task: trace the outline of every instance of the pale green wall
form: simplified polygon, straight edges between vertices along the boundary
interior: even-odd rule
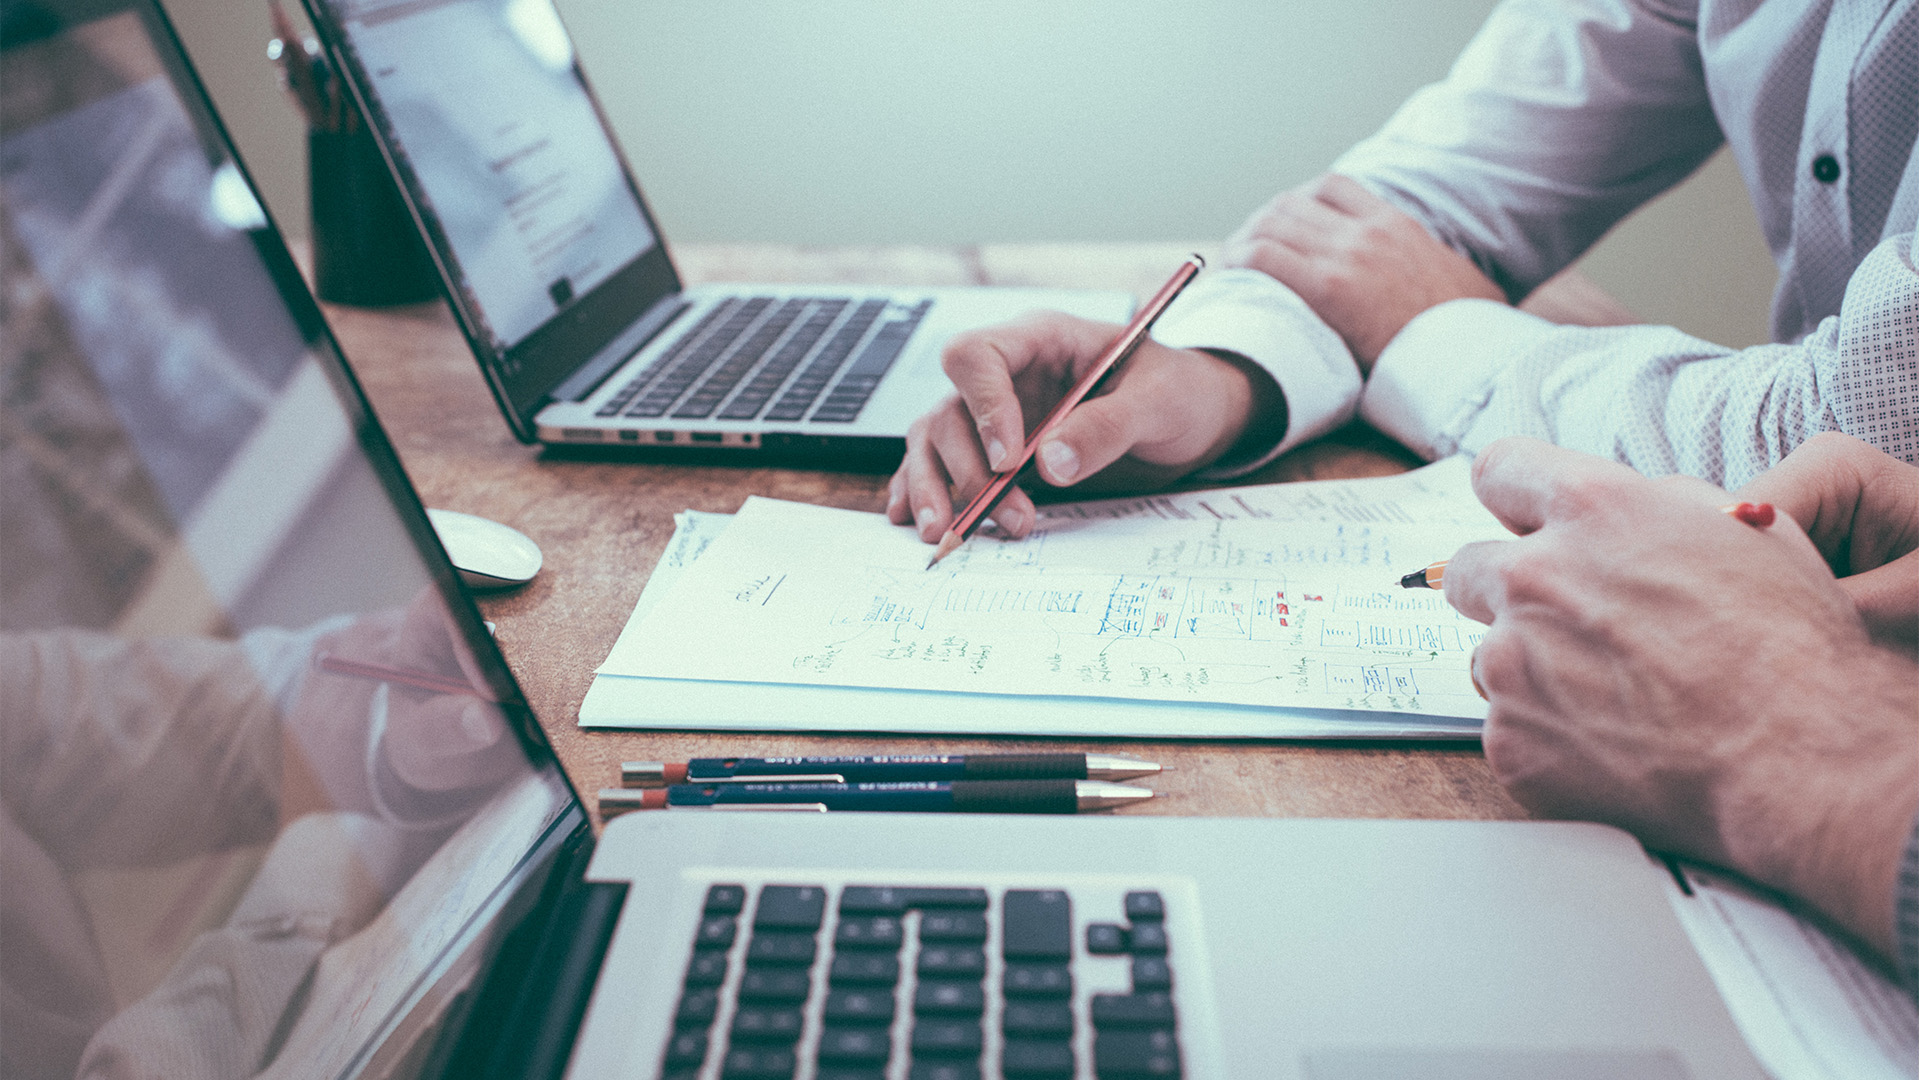
[[[1270,193],[1314,174],[1346,146],[1375,128],[1411,89],[1440,75],[1491,5],[1489,0],[1345,0],[1339,3],[1130,0],[972,0],[965,4],[916,0],[707,0],[559,0],[589,73],[665,231],[678,242],[753,241],[813,244],[1214,238],[1225,234]],[[1734,345],[1762,341],[1773,273],[1736,174],[1722,157],[1673,195],[1629,221],[1588,258],[1588,272],[1642,315]],[[262,46],[269,30],[264,6],[247,0],[167,0],[277,215],[292,232],[305,231],[298,118],[275,91]]]

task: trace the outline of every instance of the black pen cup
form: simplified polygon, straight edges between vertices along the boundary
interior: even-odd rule
[[[308,130],[311,229],[316,293],[323,300],[347,305],[386,306],[435,300],[442,294],[438,275],[374,139],[366,127],[355,124],[343,130]]]

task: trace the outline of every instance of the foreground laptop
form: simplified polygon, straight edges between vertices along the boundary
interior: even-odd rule
[[[1132,299],[1123,293],[991,288],[884,290],[843,286],[710,286],[684,288],[659,231],[576,63],[571,42],[549,0],[309,0],[309,13],[376,136],[424,236],[459,321],[509,423],[522,441],[565,444],[729,448],[837,464],[890,464],[899,458],[907,426],[952,390],[939,367],[939,351],[952,334],[1048,307],[1117,322],[1130,315]]]
[[[1568,824],[773,814],[661,811],[617,818],[598,840],[229,148],[157,7],[146,0],[0,0],[0,274],[5,352],[0,468],[6,479],[0,611],[0,1070],[8,1077],[606,1077],[963,1080],[974,1077],[1749,1078],[1759,1075],[1662,893],[1661,871],[1621,832]]]

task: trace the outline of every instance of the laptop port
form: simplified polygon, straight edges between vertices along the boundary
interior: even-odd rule
[[[695,432],[690,434],[691,440],[697,443],[719,444],[724,442],[724,435],[720,433]]]
[[[674,441],[675,436],[673,432],[667,431],[655,431],[654,436],[655,442],[666,443],[670,443]]]

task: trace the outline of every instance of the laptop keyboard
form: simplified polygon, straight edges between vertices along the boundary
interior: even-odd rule
[[[843,298],[809,298],[733,297],[717,304],[596,410],[597,417],[707,419],[742,421],[755,419],[841,423],[854,421],[931,306],[930,299],[883,321],[890,304],[884,300],[853,301]]]
[[[1091,1075],[1104,1080],[1142,1080],[1182,1075],[1164,897],[1158,891],[1129,891],[1124,898],[1125,922],[1088,924],[1076,945],[1072,896],[1059,889],[1005,889],[996,897],[983,888],[844,886],[836,898],[823,886],[765,885],[756,894],[742,885],[716,884],[706,894],[662,1066],[662,1080],[782,1080],[810,1076],[820,1080],[1064,1080]],[[1076,957],[1114,957],[1130,968],[1130,993],[1076,993]]]

